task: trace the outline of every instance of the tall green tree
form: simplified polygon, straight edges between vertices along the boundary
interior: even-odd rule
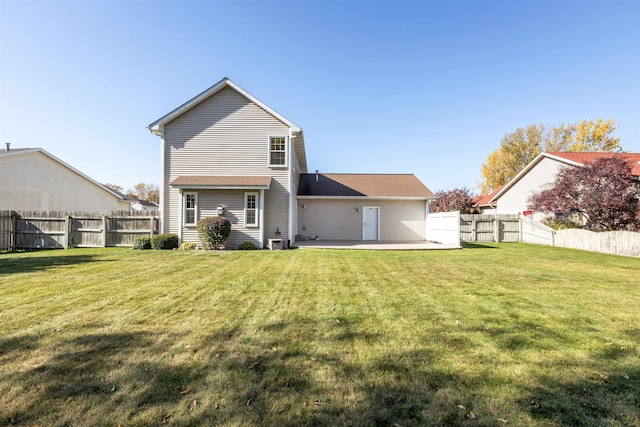
[[[620,138],[612,135],[617,127],[616,121],[612,119],[604,121],[600,118],[596,121],[584,119],[578,123],[572,124],[564,124],[548,129],[543,124],[537,125],[531,125],[525,128],[519,128],[512,132],[507,134],[501,139],[499,148],[491,153],[481,167],[482,178],[481,187],[481,192],[487,194],[503,185],[514,177],[542,151],[553,152],[567,151],[572,152],[621,152]]]

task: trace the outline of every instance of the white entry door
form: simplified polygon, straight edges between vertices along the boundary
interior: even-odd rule
[[[363,240],[368,240],[379,241],[379,207],[373,207],[363,206]]]

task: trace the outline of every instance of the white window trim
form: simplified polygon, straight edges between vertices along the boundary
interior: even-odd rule
[[[182,211],[183,219],[182,217],[184,227],[196,227],[198,220],[198,192],[183,192],[183,207]],[[195,197],[195,207],[193,208],[194,212],[194,223],[187,223],[186,220],[187,202],[186,204],[187,196],[194,195]]]
[[[288,142],[289,138],[284,135],[269,135],[268,140],[268,163],[269,167],[274,168],[283,168],[288,167],[289,162],[288,159],[288,153],[289,151],[288,146]],[[285,163],[281,165],[279,164],[271,164],[271,155],[272,151],[271,148],[271,143],[273,138],[284,138],[285,142],[284,147],[284,155]]]
[[[260,192],[244,192],[244,224],[246,228],[258,228],[260,223]],[[247,209],[248,211],[247,202],[247,196],[254,195],[256,199],[255,202],[255,208],[251,208],[255,211],[255,223],[247,223]]]

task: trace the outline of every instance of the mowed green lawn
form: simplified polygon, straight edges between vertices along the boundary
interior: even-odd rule
[[[317,250],[204,252],[85,249],[0,254],[0,425],[132,426],[137,425],[415,426],[430,425],[511,426],[640,426],[640,260],[532,245],[479,245],[456,251],[343,251]]]

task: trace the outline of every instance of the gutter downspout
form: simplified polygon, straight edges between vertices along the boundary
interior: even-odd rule
[[[297,136],[293,134],[293,129],[289,128],[289,167],[288,182],[289,198],[288,221],[288,239],[289,243],[288,247],[294,243],[295,243],[295,238],[293,232],[294,204],[296,202],[295,197],[292,186],[294,169],[295,168],[294,157],[294,140]]]
[[[160,214],[158,230],[160,235],[164,233],[165,215],[165,211],[164,206],[166,185],[165,184],[165,179],[166,175],[165,170],[165,144],[164,125],[160,125],[160,130],[159,135],[161,139],[160,150],[160,163],[161,179],[159,199],[159,210]]]

